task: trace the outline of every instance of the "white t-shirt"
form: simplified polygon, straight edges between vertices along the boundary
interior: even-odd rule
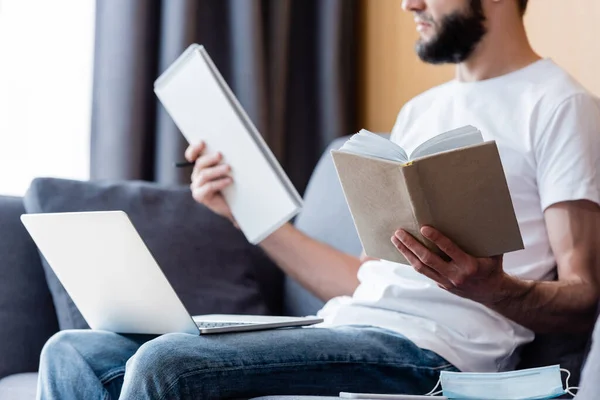
[[[495,140],[498,146],[519,225],[526,249],[505,255],[504,266],[507,273],[527,280],[550,280],[556,277],[556,261],[550,246],[543,211],[556,202],[586,199],[600,204],[600,109],[594,98],[565,72],[550,60],[544,59],[512,73],[492,79],[469,83],[453,81],[430,90],[410,101],[401,111],[393,131],[392,140],[411,152],[417,145],[442,132],[466,125],[472,125],[480,129],[485,140]],[[420,347],[434,351],[463,371],[491,372],[513,368],[518,360],[518,347],[534,338],[533,332],[478,303],[453,295],[441,289],[432,281],[414,271],[412,267],[385,261],[369,261],[362,265],[358,274],[360,284],[352,297],[342,297],[331,300],[320,312],[327,326],[356,324],[377,326],[401,333]]]

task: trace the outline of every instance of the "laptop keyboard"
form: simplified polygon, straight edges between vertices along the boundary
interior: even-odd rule
[[[253,325],[256,323],[242,322],[211,322],[195,321],[197,326],[201,329],[216,328],[229,327],[234,326],[238,326]]]

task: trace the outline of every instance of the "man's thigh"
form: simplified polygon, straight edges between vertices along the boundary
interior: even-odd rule
[[[448,362],[430,351],[421,349],[402,336],[389,331],[368,327],[345,327],[330,329],[316,328],[275,330],[232,334],[196,336],[181,334],[165,335],[144,344],[128,363],[127,370],[125,390],[137,391],[136,384],[155,385],[152,390],[163,398],[245,398],[269,395],[336,395],[341,391],[417,394],[423,394],[431,390],[437,381],[441,370],[456,370]]]
[[[65,330],[56,334],[48,340],[41,354],[39,379],[43,394],[47,396],[65,391],[71,393],[70,398],[78,398],[76,392],[86,397],[92,396],[90,392],[100,392],[103,386],[113,398],[117,399],[122,385],[126,362],[133,356],[142,344],[156,337],[148,335],[120,335],[112,332],[89,330]]]

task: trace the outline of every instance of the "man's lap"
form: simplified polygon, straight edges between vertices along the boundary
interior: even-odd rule
[[[340,391],[371,391],[422,394],[434,387],[441,370],[455,370],[448,362],[433,353],[419,348],[399,334],[373,327],[344,327],[332,329],[316,328],[275,330],[232,334],[196,336],[185,334],[168,334],[156,338],[141,336],[123,336],[106,332],[66,332],[54,340],[65,341],[78,349],[104,384],[122,382],[126,362],[127,374],[134,373],[146,375],[135,378],[152,380],[157,390],[170,392],[168,396],[185,398],[196,393],[206,398],[249,397],[272,394],[336,394]]]

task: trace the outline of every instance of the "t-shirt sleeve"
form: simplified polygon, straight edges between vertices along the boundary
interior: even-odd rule
[[[545,126],[534,139],[534,149],[537,165],[537,181],[543,210],[554,204],[566,201],[587,200],[600,204],[600,181],[599,177],[600,163],[600,108],[592,96],[585,94],[578,94],[567,99],[560,104],[550,116]]]

